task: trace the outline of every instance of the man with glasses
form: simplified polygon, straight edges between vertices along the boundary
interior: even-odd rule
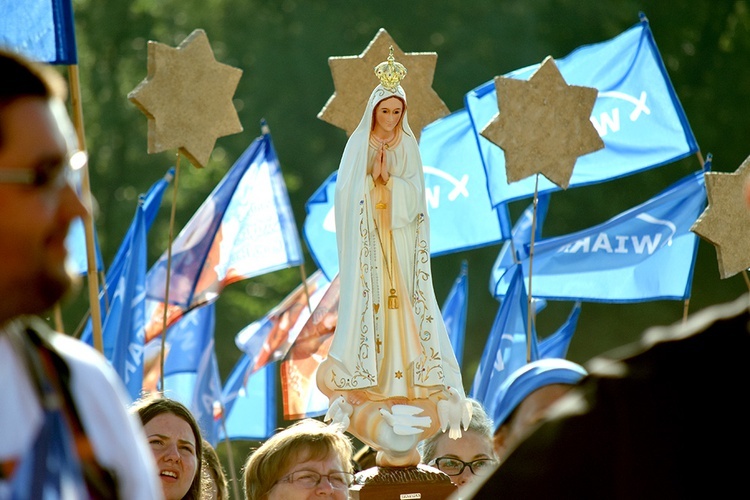
[[[86,161],[82,154],[70,156],[69,138],[75,136],[64,106],[65,82],[51,67],[37,65],[11,53],[0,51],[0,298],[0,432],[0,498],[161,498],[154,463],[141,426],[127,411],[124,385],[101,354],[78,340],[51,331],[45,322],[33,315],[43,314],[68,293],[74,282],[65,265],[67,253],[65,241],[71,221],[87,213],[69,181],[73,162]]]

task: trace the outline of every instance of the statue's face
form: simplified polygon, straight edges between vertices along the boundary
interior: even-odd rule
[[[383,132],[389,133],[393,131],[397,126],[399,124],[403,114],[403,104],[401,100],[395,97],[390,97],[378,103],[374,114],[375,118],[375,130],[379,129]]]

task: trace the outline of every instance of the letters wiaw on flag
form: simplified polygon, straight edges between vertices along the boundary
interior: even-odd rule
[[[303,260],[299,237],[279,163],[267,125],[263,122],[261,136],[253,141],[187,223],[173,243],[170,275],[168,325],[173,324],[184,312],[217,299],[222,290],[230,283],[301,264]],[[163,308],[168,259],[166,251],[149,271],[147,277],[148,298],[160,304],[152,311],[147,324],[147,340],[161,333],[163,321]]]
[[[572,234],[541,240],[535,244],[533,260],[532,293],[536,299],[623,303],[656,300],[683,300],[689,297],[698,242],[698,238],[690,229],[706,205],[706,191],[702,171],[697,171],[678,181],[651,199],[614,217],[605,223]],[[515,274],[510,269],[498,280],[494,295],[499,298],[506,295]],[[522,262],[525,280],[529,280],[529,259]]]
[[[603,149],[580,157],[575,165],[569,187],[588,185],[629,175],[676,161],[698,151],[698,146],[687,119],[666,71],[647,19],[642,14],[640,22],[613,39],[601,43],[583,46],[555,62],[567,84],[597,88],[599,93],[590,118],[606,145]],[[533,176],[508,185],[502,149],[479,134],[498,111],[494,79],[465,94],[465,105],[470,114],[487,175],[492,206],[531,196],[535,191],[535,180],[539,178],[538,192],[558,190],[557,186],[542,176]],[[538,64],[503,75],[510,78],[527,79],[539,68]]]

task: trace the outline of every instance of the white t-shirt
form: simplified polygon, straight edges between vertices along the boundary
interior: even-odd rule
[[[56,350],[66,362],[70,370],[70,390],[83,426],[100,464],[116,474],[121,499],[163,499],[153,456],[139,420],[127,411],[127,397],[123,383],[103,356],[89,345],[66,335],[55,334],[51,339]],[[43,420],[43,412],[22,357],[16,352],[4,331],[0,327],[0,461],[18,459],[32,447]],[[0,499],[8,497],[9,483],[0,480]]]

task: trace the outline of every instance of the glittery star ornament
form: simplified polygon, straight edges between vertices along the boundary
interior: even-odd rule
[[[495,84],[499,111],[483,129],[480,134],[504,150],[506,174],[509,183],[540,173],[561,188],[567,189],[577,157],[602,149],[605,145],[589,119],[598,93],[596,88],[569,85],[565,82],[552,57],[547,57],[536,72],[526,81],[499,76],[495,78]]]
[[[715,246],[720,276],[725,279],[750,268],[750,215],[745,198],[744,187],[750,175],[750,157],[748,157],[734,173],[708,172],[704,174],[708,203],[707,207],[692,226],[691,230]]]
[[[150,40],[148,46],[148,75],[127,97],[148,117],[148,153],[156,153],[176,148],[197,167],[206,166],[218,138],[243,131],[232,99],[243,71],[216,61],[205,32],[197,28],[176,49]]]
[[[386,60],[389,54],[389,47],[393,46],[394,59],[406,67],[407,74],[401,84],[406,94],[408,105],[408,121],[418,140],[423,127],[450,113],[449,109],[432,88],[437,56],[436,52],[404,53],[386,30],[381,28],[363,52],[358,56],[328,57],[334,84],[335,91],[318,115],[320,119],[345,130],[348,137],[355,130],[361,118],[372,90],[380,83],[374,72],[374,68],[380,63]]]

